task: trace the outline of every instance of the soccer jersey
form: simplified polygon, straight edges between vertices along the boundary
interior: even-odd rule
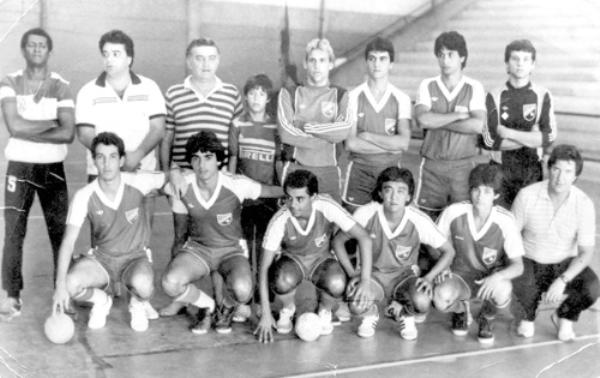
[[[150,130],[150,119],[157,117],[164,117],[166,112],[164,98],[157,84],[152,80],[140,75],[130,72],[131,82],[120,97],[112,87],[105,82],[107,74],[103,72],[97,79],[91,81],[84,85],[77,95],[76,114],[77,127],[94,127],[96,134],[103,132],[113,132],[123,139],[126,151],[133,151],[138,148]],[[157,161],[153,150],[141,160],[141,170],[155,170]],[[87,151],[87,174],[96,175],[97,171],[90,151]]]
[[[510,212],[498,206],[494,206],[483,227],[478,232],[473,216],[473,207],[471,203],[466,201],[449,206],[440,216],[438,223],[439,228],[453,245],[456,251],[456,255],[451,267],[452,271],[469,273],[474,270],[487,273],[499,268],[505,267],[508,263],[507,259],[513,259],[524,255],[524,251],[521,236],[517,229],[514,218]]]
[[[102,250],[106,255],[115,257],[143,250],[150,235],[150,231],[142,202],[145,195],[155,189],[159,189],[165,183],[165,177],[163,173],[121,173],[121,182],[116,197],[112,200],[107,197],[100,187],[97,179],[81,189],[75,194],[68,213],[67,224],[80,228],[87,217],[90,222],[92,231],[93,245]]]
[[[540,131],[542,135],[542,147],[536,148],[523,147],[513,150],[501,151],[501,163],[509,167],[526,165],[530,162],[536,162],[540,160],[544,149],[556,140],[557,131],[551,95],[548,90],[530,82],[522,88],[515,88],[508,81],[504,87],[496,89],[487,95],[486,102],[488,122],[484,125],[483,134],[483,140],[487,148],[499,150],[502,140],[497,131],[498,125],[502,125],[515,130],[528,132],[533,131]]]
[[[203,130],[214,132],[221,143],[227,150],[229,132],[233,119],[242,113],[242,106],[241,97],[237,89],[234,85],[222,82],[218,77],[215,87],[205,96],[193,89],[190,81],[192,77],[187,77],[182,84],[172,85],[165,94],[167,108],[166,129],[175,131],[172,146],[172,160],[181,167],[191,168],[190,164],[185,159],[185,145],[190,137]]]
[[[265,122],[256,122],[251,120],[249,114],[244,114],[233,121],[233,125],[229,130],[229,152],[230,156],[238,156],[238,161],[237,168],[239,172],[263,184],[270,185],[275,184],[275,161],[279,144],[277,134],[277,125],[268,117]]]
[[[346,138],[350,130],[351,124],[348,113],[348,95],[340,89],[332,86],[315,87],[311,86],[299,86],[291,90],[282,87],[278,99],[278,129],[282,142],[291,146],[291,151],[286,151],[286,159],[297,161],[300,165],[319,167],[337,166],[338,158],[341,150],[337,144]],[[327,141],[314,135],[326,135],[337,142]]]
[[[450,93],[444,84],[440,76],[423,80],[419,88],[416,105],[422,105],[432,112],[445,114],[455,112],[468,113],[474,111],[485,111],[485,93],[481,83],[463,75],[460,81]],[[468,158],[478,154],[478,134],[459,133],[441,128],[426,130],[425,137],[421,149],[421,155],[431,160],[458,160]]]
[[[420,244],[423,243],[439,249],[447,240],[429,217],[413,206],[406,206],[402,220],[395,230],[391,230],[384,213],[383,205],[377,202],[372,202],[359,208],[355,211],[354,216],[358,223],[365,228],[370,235],[373,245],[373,271],[388,273],[403,270],[417,264]]]
[[[242,202],[246,199],[255,199],[259,197],[261,192],[261,185],[243,176],[233,176],[219,172],[217,185],[210,199],[204,200],[201,195],[197,184],[195,175],[184,176],[188,184],[187,189],[180,199],[174,198],[172,206],[173,212],[179,214],[187,214],[190,221],[188,238],[204,246],[211,248],[239,248],[242,242],[243,237],[240,219],[241,215]]]
[[[374,98],[366,82],[353,89],[349,94],[349,106],[351,110],[350,116],[352,121],[356,123],[356,134],[363,132],[368,132],[381,135],[399,135],[398,122],[402,119],[410,120],[412,108],[411,101],[407,95],[391,84],[388,84],[384,94],[379,101]],[[374,166],[398,166],[401,157],[401,153],[387,153],[367,154],[351,152],[350,157],[353,161],[367,165]]]
[[[329,197],[319,195],[312,201],[312,211],[305,229],[300,225],[287,206],[281,208],[271,219],[264,237],[263,248],[272,251],[282,250],[292,255],[301,257],[328,254],[330,250],[330,240],[335,224],[344,232],[349,231],[356,223],[350,214]]]
[[[13,98],[16,100],[18,115],[25,119],[33,121],[48,120],[57,120],[59,111],[73,112],[74,106],[73,96],[69,87],[69,83],[56,73],[50,72],[41,84],[36,93],[26,93],[26,87],[27,75],[25,71],[21,70],[6,76],[0,83],[0,102]],[[5,149],[5,156],[7,160],[31,163],[51,163],[62,162],[67,154],[67,144],[39,143],[13,137],[9,137],[8,143]]]

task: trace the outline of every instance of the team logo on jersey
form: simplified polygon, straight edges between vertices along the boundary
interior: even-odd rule
[[[536,118],[537,112],[537,104],[533,103],[535,104],[524,104],[523,107],[523,118],[527,121],[532,121]]]
[[[390,243],[395,256],[398,260],[405,260],[409,258],[412,250],[412,248],[408,246],[399,245],[394,243]]]
[[[494,263],[497,259],[498,255],[498,250],[489,248],[488,247],[484,247],[482,255],[482,259],[483,261],[486,265],[490,265]]]
[[[314,240],[316,247],[322,247],[326,242],[328,238],[326,233],[324,233],[324,234],[318,237]]]
[[[133,208],[135,209],[127,210],[125,213],[126,220],[131,224],[132,224],[137,221],[137,220],[139,216],[139,208]]]
[[[100,210],[96,210],[95,213],[100,216],[104,215],[103,214],[103,210],[101,208]]]
[[[365,113],[363,112],[361,112],[357,114],[358,118],[363,118],[365,115]]]
[[[216,215],[217,219],[217,221],[220,225],[225,226],[229,225],[232,223],[233,219],[232,213],[226,213],[224,214],[218,214]]]
[[[327,118],[332,118],[335,116],[336,112],[336,103],[331,101],[323,101],[325,102],[321,102],[321,111],[323,116]]]
[[[396,132],[396,120],[392,118],[386,118],[384,122],[384,124],[385,132],[389,135],[394,135]]]

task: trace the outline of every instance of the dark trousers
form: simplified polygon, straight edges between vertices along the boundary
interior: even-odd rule
[[[559,276],[566,271],[572,259],[570,258],[560,263],[554,264],[541,264],[524,257],[524,270],[523,275],[514,281],[514,292],[517,298],[522,305],[525,312],[525,320],[531,321],[535,320],[536,310],[542,295]],[[596,274],[588,267],[587,267],[568,283],[565,289],[565,293],[567,297],[560,305],[557,311],[558,316],[572,321],[577,321],[580,313],[592,305],[600,295],[600,283]]]
[[[32,205],[35,193],[37,193],[40,201],[47,227],[53,252],[54,272],[55,275],[59,249],[65,229],[68,209],[68,195],[63,163],[40,164],[9,161],[7,169],[5,188],[5,238],[2,262],[2,286],[7,292],[9,297],[19,297],[20,292],[23,288],[22,265],[23,255],[23,245],[26,233],[28,215]]]

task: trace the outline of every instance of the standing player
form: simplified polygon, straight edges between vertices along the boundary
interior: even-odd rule
[[[309,280],[316,286],[319,296],[318,314],[320,319],[321,335],[331,334],[333,330],[332,317],[332,309],[336,301],[343,296],[347,281],[345,272],[339,262],[330,253],[330,242],[333,230],[336,226],[357,240],[362,250],[370,255],[372,244],[368,235],[340,205],[327,196],[318,195],[319,190],[317,177],[311,171],[297,170],[288,175],[284,183],[284,188],[287,198],[287,205],[279,210],[270,222],[264,239],[259,280],[260,296],[262,308],[261,318],[255,333],[261,342],[273,342],[272,328],[276,328],[278,333],[287,334],[293,329],[292,319],[296,311],[295,298],[296,290],[303,280]],[[283,305],[276,324],[271,314],[269,299],[269,288],[280,299]],[[273,262],[275,255],[282,250],[278,259]],[[365,271],[366,280],[371,271]]]
[[[248,303],[253,293],[253,282],[246,243],[243,238],[240,217],[242,204],[245,199],[256,199],[260,197],[277,197],[283,194],[281,187],[261,185],[243,176],[233,176],[220,172],[220,165],[224,163],[225,149],[213,132],[201,131],[190,138],[186,145],[186,156],[195,174],[185,176],[187,186],[179,198],[172,198],[172,209],[175,214],[175,234],[174,247],[178,252],[170,262],[162,279],[163,290],[182,305],[191,304],[199,307],[198,322],[191,327],[192,333],[205,334],[211,326],[211,314],[215,308],[215,300],[191,283],[217,271],[223,278],[225,291],[222,306],[218,309],[216,329],[219,333],[230,333],[234,305]]]
[[[327,39],[314,39],[307,44],[304,66],[307,71],[306,84],[291,89],[281,88],[278,101],[278,130],[284,147],[281,155],[285,162],[282,175],[282,182],[291,171],[301,168],[313,172],[318,179],[320,192],[328,194],[336,201],[340,203],[340,171],[338,165],[338,159],[341,151],[338,145],[347,137],[351,127],[348,114],[348,95],[346,91],[330,84],[329,75],[335,60],[333,49]]]
[[[553,150],[548,161],[549,179],[523,188],[517,196],[512,208],[518,227],[522,234],[525,249],[524,272],[522,276],[515,284],[515,294],[525,309],[525,317],[520,323],[517,331],[520,336],[532,337],[534,333],[534,323],[538,304],[545,291],[545,302],[561,303],[551,318],[558,329],[558,338],[564,342],[574,339],[573,323],[577,321],[581,312],[591,306],[600,295],[600,283],[597,276],[589,267],[593,258],[596,233],[595,213],[593,201],[582,191],[573,185],[583,169],[583,159],[578,150],[572,145],[558,145]]]
[[[486,100],[488,120],[483,130],[483,139],[487,148],[502,151],[497,162],[502,164],[505,176],[505,184],[504,197],[501,203],[509,208],[520,189],[543,178],[543,159],[547,160],[546,151],[556,138],[557,130],[551,95],[548,90],[531,82],[531,75],[535,66],[536,51],[530,40],[516,40],[507,45],[505,51],[505,62],[508,75],[508,80],[504,86],[488,93]]]
[[[440,279],[441,283],[437,284],[434,291],[434,304],[439,311],[452,312],[452,333],[461,336],[467,335],[470,315],[469,299],[476,297],[483,301],[479,319],[478,341],[490,344],[494,341],[493,322],[498,309],[507,307],[510,303],[512,292],[511,280],[521,275],[523,271],[522,257],[524,253],[522,241],[511,213],[503,208],[494,205],[502,192],[503,174],[499,165],[481,164],[473,169],[469,176],[470,196],[471,200],[451,205],[443,212],[438,220],[439,228],[455,247],[456,255],[451,267],[452,273],[447,277]]]
[[[20,294],[23,287],[22,267],[23,245],[27,228],[27,219],[36,192],[39,198],[46,223],[53,253],[54,268],[57,261],[59,248],[64,232],[68,206],[68,195],[63,163],[67,153],[67,144],[73,140],[74,124],[74,103],[68,83],[59,75],[49,70],[48,61],[54,42],[44,29],[34,28],[24,33],[21,39],[21,51],[26,63],[26,69],[8,75],[0,83],[0,103],[5,123],[10,136],[5,151],[5,156],[8,162],[6,175],[4,217],[5,231],[2,264],[2,288],[7,291],[8,298],[0,309],[0,317],[6,319],[20,315],[22,305]]]
[[[478,140],[485,120],[485,93],[481,84],[463,74],[468,55],[466,42],[463,36],[455,31],[441,33],[435,40],[434,53],[437,58],[440,69],[440,76],[424,80],[420,85],[415,109],[417,122],[425,131],[425,137],[421,149],[421,159],[419,185],[416,196],[418,206],[433,217],[437,217],[444,207],[452,203],[468,199],[468,177],[471,170],[481,158],[479,156]]]
[[[348,287],[348,293],[351,311],[361,316],[362,320],[357,333],[362,337],[372,337],[375,333],[375,328],[379,318],[378,301],[387,303],[385,313],[401,323],[400,336],[407,340],[415,340],[418,335],[415,320],[416,315],[426,314],[430,307],[434,278],[450,265],[455,253],[452,247],[443,236],[429,217],[414,207],[409,205],[412,200],[415,186],[412,174],[409,170],[396,167],[389,167],[379,174],[372,196],[374,201],[357,209],[353,217],[369,232],[373,245],[373,252],[360,250],[360,267],[357,271],[348,262],[345,244],[350,237],[341,231],[334,240],[334,247],[350,276],[355,277]],[[422,276],[417,263],[421,242],[441,251],[441,256],[429,272]],[[372,266],[371,278],[363,273],[371,270]]]
[[[126,155],[123,140],[113,133],[104,132],[99,134],[93,139],[91,147],[94,161],[98,174],[97,178],[76,193],[70,207],[65,236],[61,245],[57,271],[56,286],[53,301],[53,308],[65,309],[70,299],[93,303],[88,323],[89,329],[98,329],[104,327],[106,319],[112,305],[112,298],[103,290],[114,280],[123,282],[131,294],[129,309],[131,316],[130,324],[132,329],[139,332],[147,330],[149,317],[154,318],[155,313],[148,302],[154,290],[154,275],[147,241],[151,232],[143,204],[144,197],[152,190],[160,189],[165,184],[165,175],[161,173],[120,173],[121,169],[125,163]],[[86,255],[80,258],[69,268],[73,254],[75,243],[85,219],[89,220],[93,237],[92,244],[94,248]]]
[[[410,123],[412,107],[410,98],[389,82],[389,75],[395,56],[393,44],[389,39],[378,37],[366,46],[365,53],[368,77],[367,81],[351,91],[349,95],[352,124],[350,135],[345,141],[346,148],[350,153],[350,162],[347,169],[345,185],[342,195],[342,200],[347,207],[352,210],[371,201],[371,194],[374,188],[378,175],[386,168],[392,166],[400,166],[402,152],[408,148],[410,140]]]

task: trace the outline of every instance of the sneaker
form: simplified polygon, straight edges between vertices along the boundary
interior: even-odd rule
[[[191,332],[198,335],[203,335],[207,333],[211,326],[211,322],[212,318],[211,313],[208,308],[198,308],[198,311],[196,315],[196,321],[190,328]]]
[[[420,313],[415,315],[415,321],[417,324],[421,324],[425,322],[427,317],[428,313]]]
[[[278,333],[283,334],[287,334],[291,332],[293,328],[292,319],[294,315],[296,310],[295,306],[291,307],[284,307],[280,310],[278,319],[276,323],[276,328]]]
[[[533,321],[521,320],[518,326],[517,330],[517,334],[522,337],[526,338],[530,338],[533,337],[535,330],[535,326]]]
[[[232,320],[236,323],[245,323],[251,315],[252,311],[250,305],[245,304],[241,304],[236,306]]]
[[[320,319],[321,325],[321,335],[330,335],[333,331],[334,325],[333,327],[332,320],[332,313],[330,310],[323,309],[319,310],[318,315]]]
[[[103,303],[94,303],[92,308],[90,312],[88,323],[88,328],[93,329],[99,329],[104,327],[106,323],[106,318],[109,313],[113,303],[112,297],[107,295],[107,300]]]
[[[357,332],[358,336],[365,338],[368,338],[374,336],[379,318],[379,312],[371,313],[362,316],[361,324],[359,326]]]
[[[149,326],[148,318],[146,314],[145,301],[141,301],[135,297],[131,297],[129,307],[129,311],[131,316],[130,325],[133,330],[139,332],[143,332],[147,330]]]
[[[152,320],[158,319],[159,318],[159,314],[154,308],[149,301],[145,300],[147,301],[142,301],[142,302],[147,319]]]
[[[576,337],[575,333],[573,329],[573,322],[567,319],[563,318],[559,318],[555,311],[551,316],[551,319],[558,332],[558,339],[565,342],[573,341]]]
[[[459,313],[452,313],[452,333],[457,336],[465,336],[468,332],[469,325],[468,322],[468,317],[467,312],[463,312]]]
[[[7,321],[11,320],[16,317],[20,316],[22,312],[22,300],[17,297],[8,297],[4,302],[0,310],[0,320],[4,320]]]
[[[394,300],[384,309],[384,312],[385,316],[393,319],[396,321],[400,321],[402,311],[403,307],[400,303]]]
[[[218,333],[225,334],[232,332],[232,323],[235,307],[229,307],[222,305],[217,311],[217,318],[215,328]]]
[[[184,314],[186,309],[186,304],[183,302],[176,301],[172,301],[171,303],[159,310],[159,315],[162,317],[169,317],[177,315]]]
[[[414,316],[407,316],[405,315],[400,317],[399,324],[400,322],[400,334],[403,339],[411,341],[416,339],[418,335],[418,331],[416,327],[415,318]]]
[[[338,308],[335,312],[335,317],[341,322],[346,322],[351,320],[351,315],[348,304],[347,302],[340,302]]]
[[[483,344],[490,344],[494,342],[493,325],[493,319],[489,318],[485,316],[480,316],[479,320],[478,341]]]

